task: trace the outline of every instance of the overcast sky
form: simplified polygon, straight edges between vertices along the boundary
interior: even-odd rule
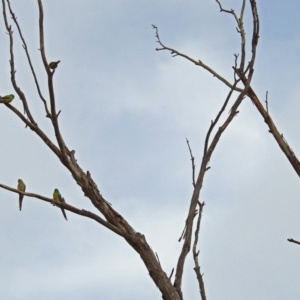
[[[75,149],[78,162],[83,169],[90,171],[102,194],[136,231],[143,233],[154,251],[158,253],[163,268],[168,275],[176,264],[182,244],[178,242],[185,221],[192,192],[190,156],[185,139],[189,138],[198,170],[201,162],[204,139],[211,120],[218,112],[229,90],[204,70],[181,58],[172,56],[165,51],[155,52],[157,45],[152,24],[158,25],[163,43],[206,63],[231,81],[235,54],[239,52],[239,39],[232,16],[220,13],[214,0],[164,1],[110,0],[53,0],[44,2],[46,54],[48,61],[62,60],[54,76],[57,107],[61,112],[59,119],[63,136],[69,148]],[[205,202],[199,244],[201,265],[208,299],[242,300],[299,300],[300,246],[286,242],[288,237],[300,240],[300,191],[299,178],[269,132],[266,125],[249,99],[245,99],[237,116],[222,137],[210,162],[211,169],[206,174],[200,200]],[[95,222],[67,212],[68,222],[64,220],[60,210],[38,199],[24,198],[22,213],[18,208],[18,196],[0,188],[0,299],[42,300],[63,299],[145,300],[162,299],[138,254],[122,239]],[[298,0],[274,1],[258,1],[261,29],[252,87],[263,102],[269,91],[269,111],[278,128],[299,158],[300,152],[299,123],[300,97],[299,81],[300,77],[300,5]],[[69,204],[96,212],[68,172],[45,144],[3,105],[0,109],[1,164],[0,183],[16,187],[18,177],[25,181],[28,191],[51,197],[54,188],[58,188]],[[47,80],[40,57],[38,34],[38,13],[36,1],[11,0],[12,6],[22,27],[45,97]],[[35,88],[24,53],[14,27],[16,77],[40,126],[53,139],[53,132]],[[10,82],[8,44],[8,37],[2,20],[0,34],[0,95],[15,93]],[[198,287],[193,269],[193,262],[190,254],[187,259],[183,281],[184,299],[199,299]],[[222,0],[224,8],[240,10],[241,0]],[[247,37],[251,36],[251,19],[247,2],[246,25]],[[17,96],[11,104],[21,109],[21,101]]]

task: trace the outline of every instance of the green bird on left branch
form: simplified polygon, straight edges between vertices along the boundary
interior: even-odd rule
[[[12,102],[13,98],[14,100],[14,95],[12,94],[4,96],[0,96],[0,100],[2,100],[1,103],[8,103]]]
[[[53,198],[56,203],[65,203],[65,201],[63,197],[61,195],[58,189],[55,189],[53,193]],[[66,221],[67,220],[68,220],[64,209],[62,207],[61,210]]]

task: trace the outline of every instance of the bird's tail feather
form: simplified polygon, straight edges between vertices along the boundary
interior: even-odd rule
[[[23,195],[20,195],[19,198],[19,209],[21,212],[22,208],[22,205]]]
[[[68,220],[64,209],[62,207],[61,209],[63,214],[66,221]]]

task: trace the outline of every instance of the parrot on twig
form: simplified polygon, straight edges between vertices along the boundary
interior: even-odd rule
[[[61,61],[58,61],[54,62],[50,62],[48,66],[49,66],[50,69],[55,70],[60,62]]]
[[[24,182],[23,183],[22,179],[18,179],[18,183],[17,187],[18,191],[25,192],[26,188],[26,186]],[[21,212],[22,206],[22,202],[24,195],[20,194],[19,195],[19,208]]]
[[[55,202],[60,203],[65,203],[65,201],[63,197],[61,195],[58,189],[55,189],[53,193],[53,198]],[[61,209],[65,219],[68,220],[64,209],[62,207]]]
[[[4,96],[2,96],[4,97],[0,96],[0,100],[2,100],[1,103],[9,103],[14,99],[14,95],[12,94]]]

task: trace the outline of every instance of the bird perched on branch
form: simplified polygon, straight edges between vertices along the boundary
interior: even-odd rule
[[[18,179],[18,183],[17,187],[18,191],[25,192],[26,188],[26,186],[24,182],[23,183],[22,179]],[[19,208],[21,212],[22,206],[22,202],[24,195],[20,194],[19,195]]]
[[[53,193],[53,200],[54,198],[55,202],[60,203],[65,203],[65,201],[63,197],[61,195],[58,189],[55,189]],[[68,220],[64,209],[62,207],[61,209],[65,219]]]
[[[48,66],[49,66],[50,69],[55,70],[60,62],[61,61],[58,61],[54,62],[50,62]]]
[[[4,96],[2,96],[4,97],[0,96],[0,100],[2,100],[1,103],[9,103],[14,99],[14,95],[12,94]]]

